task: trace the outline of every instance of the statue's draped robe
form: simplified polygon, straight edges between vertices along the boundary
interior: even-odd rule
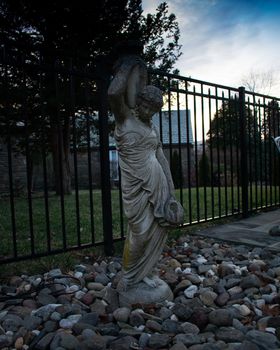
[[[119,152],[119,161],[121,172],[123,202],[125,214],[128,219],[128,229],[123,256],[123,267],[124,277],[127,282],[128,286],[133,285],[139,282],[152,271],[159,258],[166,240],[167,232],[166,228],[159,225],[159,222],[164,222],[164,208],[166,203],[170,197],[170,193],[168,183],[162,167],[156,156],[157,147],[161,147],[158,135],[155,129],[145,124],[133,115],[120,124],[116,124],[115,135]]]

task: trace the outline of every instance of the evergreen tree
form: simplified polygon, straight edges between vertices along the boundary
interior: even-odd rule
[[[58,65],[70,69],[86,70],[97,65],[102,55],[108,55],[117,42],[130,39],[140,40],[144,45],[144,59],[152,66],[167,70],[171,70],[181,53],[179,42],[180,33],[177,20],[174,14],[169,14],[167,3],[161,3],[154,14],[143,15],[141,0],[94,0],[82,3],[74,0],[50,0],[46,2],[41,2],[33,0],[3,0],[0,4],[0,40],[6,45],[1,54],[4,63],[0,68],[1,81],[0,86],[0,122],[2,137],[6,130],[13,134],[18,130],[18,126],[21,122],[26,126],[25,132],[40,144],[42,139],[47,137],[54,164],[56,192],[61,193],[61,176],[63,180],[63,193],[71,193],[70,168],[70,151],[71,117],[76,112],[88,111],[86,105],[85,96],[76,96],[75,107],[73,107],[73,99],[70,95],[71,84],[75,86],[75,91],[84,91],[84,80],[76,78],[74,82],[69,76],[54,73]],[[22,67],[26,64],[43,65],[50,68],[38,77],[38,73],[33,70],[27,70],[23,72]],[[92,100],[97,99],[95,82],[90,82],[89,87],[89,95]],[[7,66],[7,60],[16,64]],[[28,124],[25,119],[28,111]],[[108,60],[108,65],[113,64]]]

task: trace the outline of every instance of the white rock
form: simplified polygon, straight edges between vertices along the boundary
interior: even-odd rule
[[[263,299],[257,299],[259,300],[255,300],[254,303],[256,307],[260,309],[261,308],[265,305],[265,300]]]
[[[79,321],[82,316],[81,314],[73,314],[75,315],[71,315],[67,317],[67,319],[75,322],[75,323]]]
[[[198,287],[196,285],[192,285],[190,286],[186,289],[185,289],[184,294],[187,298],[191,298],[190,299],[194,297],[195,293],[198,291]]]
[[[192,271],[191,268],[187,267],[189,268],[186,268],[182,271],[184,275],[185,274],[191,274]]]
[[[165,301],[165,303],[166,307],[170,308],[174,306],[176,304],[174,302],[170,301]]]
[[[78,314],[76,315],[71,315],[67,318],[61,319],[59,323],[60,327],[64,329],[71,329],[75,323],[77,323],[82,316],[83,315]]]
[[[182,269],[179,267],[178,266],[175,270],[175,273],[179,274],[182,273]]]
[[[77,278],[82,278],[83,277],[83,273],[79,271],[77,271],[74,273],[74,277]]]
[[[34,287],[40,286],[39,285],[42,281],[43,280],[39,277],[35,279],[32,283]]]
[[[215,276],[215,272],[211,269],[206,272],[206,277],[211,277]]]
[[[25,286],[24,284],[24,289],[26,292],[30,291],[32,286],[30,285],[32,284],[26,284]]]
[[[238,304],[234,304],[233,307],[235,307],[239,312],[242,316],[248,316],[251,312],[251,310],[244,304],[240,305]]]
[[[135,329],[140,331],[143,332],[145,328],[145,325],[139,325],[138,327],[136,326],[134,327]]]
[[[265,328],[265,331],[271,333],[275,334],[276,330],[276,329],[272,327],[269,327]]]
[[[14,333],[13,331],[7,331],[5,334],[8,336],[12,337]]]
[[[196,261],[200,264],[206,263],[207,262],[207,258],[206,260],[202,255],[198,255]]]
[[[71,286],[66,288],[65,291],[66,293],[70,293],[78,291],[80,289],[78,285],[71,285]]]
[[[79,300],[81,300],[86,293],[82,291],[78,290],[80,291],[77,291],[75,294],[75,298]]]
[[[41,333],[40,332],[39,330],[32,330],[31,333],[37,336]]]
[[[242,276],[242,272],[240,268],[238,267],[236,268],[234,268],[234,272],[235,274],[240,276],[241,274]]]
[[[140,309],[135,309],[131,312],[132,314],[137,313],[142,313],[143,315],[144,311],[145,310],[138,308]]]
[[[178,322],[178,319],[176,315],[174,314],[172,314],[170,318],[172,320]]]

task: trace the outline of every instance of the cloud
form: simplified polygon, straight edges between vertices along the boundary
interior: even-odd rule
[[[237,86],[241,83],[242,77],[254,69],[262,71],[272,70],[278,73],[280,69],[279,59],[280,55],[280,47],[277,43],[280,30],[280,2],[276,0],[265,2],[258,0],[251,1],[233,0],[168,0],[169,9],[178,17],[181,33],[181,41],[183,54],[178,61],[176,66],[180,69],[181,74],[199,79],[233,86]],[[154,12],[160,1],[156,0],[143,0],[143,7],[148,12]]]

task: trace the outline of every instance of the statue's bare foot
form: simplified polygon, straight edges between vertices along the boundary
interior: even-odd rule
[[[145,278],[144,276],[143,282],[144,282],[149,286],[153,288],[156,288],[157,287],[157,283],[156,280],[153,279],[146,276]]]

